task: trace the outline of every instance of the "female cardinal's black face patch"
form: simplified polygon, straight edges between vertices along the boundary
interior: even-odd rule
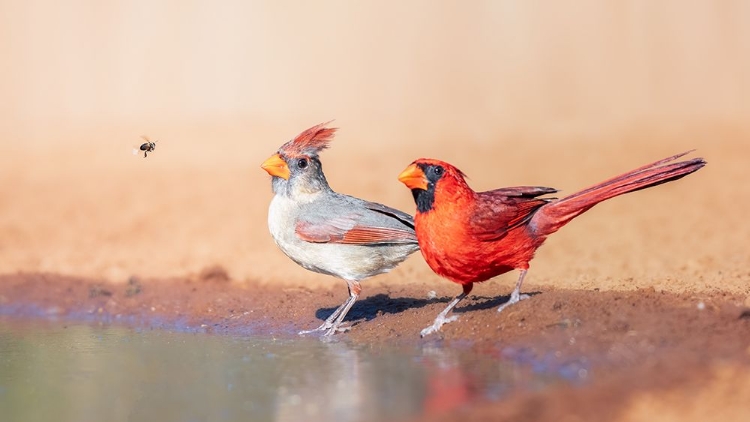
[[[435,199],[435,185],[443,177],[445,170],[441,165],[421,164],[416,164],[423,172],[428,182],[427,190],[417,189],[412,189],[412,193],[416,204],[418,212],[423,213],[430,211],[433,208]]]

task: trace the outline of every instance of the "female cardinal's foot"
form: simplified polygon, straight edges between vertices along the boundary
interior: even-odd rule
[[[509,300],[498,308],[498,312],[502,311],[506,308],[522,300],[524,300],[529,298],[531,297],[527,294],[521,294],[517,291],[514,290]]]
[[[326,336],[331,336],[337,333],[350,331],[349,330],[353,327],[350,325],[337,325],[329,328],[323,335]]]
[[[298,335],[303,335],[316,333],[324,330],[324,336],[330,336],[336,333],[349,331],[352,327],[348,325],[344,326],[326,322],[320,326],[314,329],[309,330],[305,330],[298,332]]]
[[[435,332],[439,331],[442,326],[447,323],[455,321],[458,319],[458,316],[453,316],[446,318],[444,314],[440,314],[435,320],[431,326],[427,327],[420,332],[420,337],[424,337]]]
[[[332,324],[325,322],[327,323],[324,323],[320,326],[314,329],[308,330],[299,331],[297,335],[303,335],[315,333],[321,331],[325,331],[329,330],[332,326]]]
[[[348,303],[351,299],[347,299],[342,305],[337,308],[332,315],[328,317],[322,325],[314,329],[300,331],[297,335],[303,335],[310,334],[321,331],[327,331],[326,335],[330,335],[329,333],[334,326],[337,319],[340,315],[344,308]]]
[[[320,331],[325,331],[324,335],[329,336],[334,334],[337,332],[349,331],[350,327],[343,327],[339,328],[344,318],[355,301],[356,301],[358,293],[353,295],[350,286],[350,295],[325,321],[321,326],[311,330],[300,331],[297,335],[302,335],[314,333]]]

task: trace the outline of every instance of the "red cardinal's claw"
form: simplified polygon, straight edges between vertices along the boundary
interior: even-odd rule
[[[439,315],[431,326],[427,327],[420,332],[420,336],[423,337],[436,332],[440,330],[443,325],[457,320],[459,316],[452,316],[447,318],[442,315]]]

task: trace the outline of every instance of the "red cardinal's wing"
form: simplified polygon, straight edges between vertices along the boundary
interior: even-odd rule
[[[352,213],[342,216],[333,217],[322,221],[298,221],[295,227],[295,233],[302,240],[315,243],[332,243],[366,245],[416,243],[416,237],[413,231],[405,227],[404,229],[374,226],[362,222],[362,214]]]
[[[477,193],[477,205],[469,221],[469,227],[473,238],[484,241],[492,241],[501,239],[512,229],[527,222],[538,209],[552,199],[535,197],[542,195],[557,192],[554,188],[521,186],[517,187],[505,188],[484,192]]]
[[[510,187],[502,188],[486,192],[481,192],[480,195],[486,194],[507,196],[510,197],[515,197],[534,198],[542,195],[555,193],[559,190],[550,187],[528,186],[520,186],[516,187]]]

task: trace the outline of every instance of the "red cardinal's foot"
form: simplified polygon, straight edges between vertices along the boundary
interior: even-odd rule
[[[511,294],[511,295],[510,299],[505,303],[498,308],[498,312],[502,311],[508,307],[522,300],[528,299],[531,297],[527,294],[520,294],[519,292],[515,291]]]
[[[447,323],[455,321],[458,319],[458,316],[452,316],[447,318],[441,314],[435,320],[432,325],[423,329],[420,333],[421,338],[425,336],[439,331],[442,326]]]

